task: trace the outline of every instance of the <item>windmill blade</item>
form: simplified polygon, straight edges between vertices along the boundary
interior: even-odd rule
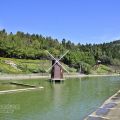
[[[53,67],[54,67],[57,62],[56,62],[46,71],[49,72],[52,68]]]
[[[52,68],[53,67],[58,63],[67,73],[69,73],[67,69],[57,60],[56,61],[47,71],[48,73]]]
[[[46,51],[51,57],[52,58],[55,60],[56,60],[52,54],[46,50]]]
[[[69,73],[65,68],[64,66],[61,66],[63,65],[59,62],[69,51],[69,50],[63,54],[57,61],[55,64],[58,63],[63,69]]]
[[[53,67],[54,67],[57,62],[63,69],[69,73],[65,68],[63,65],[62,67],[62,65],[59,61],[70,51],[68,50],[69,51],[65,52],[57,61],[53,56],[54,60],[56,60],[56,61],[48,70],[48,71]],[[50,53],[49,52],[49,54],[50,54]]]
[[[57,61],[51,53],[46,50],[46,51],[51,57],[53,59],[56,61]],[[56,62],[46,71],[49,72],[52,67],[54,67],[57,62]]]
[[[58,63],[68,74],[69,72],[62,64],[61,65],[59,61]]]
[[[62,59],[69,51],[69,50],[63,54],[60,58],[59,60],[58,58],[58,61]]]
[[[66,52],[57,60],[55,58],[51,53],[46,50],[47,53],[55,60],[59,62],[69,51],[69,50]]]
[[[52,54],[50,54],[47,50],[47,52],[55,61],[55,63],[46,71],[48,72],[51,68],[55,66],[56,63],[58,63],[63,69],[69,73],[65,68],[64,65],[63,67],[59,61],[69,52],[69,50],[61,56],[58,60],[54,58]]]

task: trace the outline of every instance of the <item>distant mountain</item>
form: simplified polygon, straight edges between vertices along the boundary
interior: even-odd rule
[[[120,45],[120,40],[116,40],[112,42],[111,43]]]

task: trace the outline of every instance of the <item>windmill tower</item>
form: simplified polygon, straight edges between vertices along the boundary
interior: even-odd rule
[[[68,74],[69,72],[64,68],[63,64],[62,66],[60,60],[70,51],[68,51],[59,58],[59,59],[54,57],[54,56],[47,51],[47,52],[50,56],[52,60],[52,66],[47,70],[50,71],[51,69],[51,80],[54,81],[59,81],[64,80],[63,75],[63,70],[65,70]]]

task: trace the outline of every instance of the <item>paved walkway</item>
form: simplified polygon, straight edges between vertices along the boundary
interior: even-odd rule
[[[0,75],[0,80],[19,80],[23,79],[21,80],[26,79],[38,79],[42,78],[40,79],[46,78],[50,79],[50,74],[42,74],[44,75],[40,74],[17,74],[19,75],[15,74],[8,74],[10,75],[6,74],[2,74],[4,75]],[[72,78],[79,77],[97,77],[100,76],[98,77],[109,76],[120,76],[120,74],[113,74],[99,75],[91,75],[93,74],[88,75],[75,73],[73,74],[64,74],[64,77],[66,78],[70,78],[74,77]]]
[[[106,101],[105,101],[103,105],[90,115],[85,119],[83,120],[120,120],[120,89],[118,92],[111,97]]]

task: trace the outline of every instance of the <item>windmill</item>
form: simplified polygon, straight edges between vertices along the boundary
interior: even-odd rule
[[[48,53],[52,60],[52,65],[47,71],[48,73],[51,69],[51,80],[54,81],[59,81],[64,80],[63,77],[63,70],[64,70],[68,73],[69,73],[66,69],[61,63],[60,60],[70,51],[65,52],[60,58],[55,58],[51,53],[47,51],[47,53]]]

